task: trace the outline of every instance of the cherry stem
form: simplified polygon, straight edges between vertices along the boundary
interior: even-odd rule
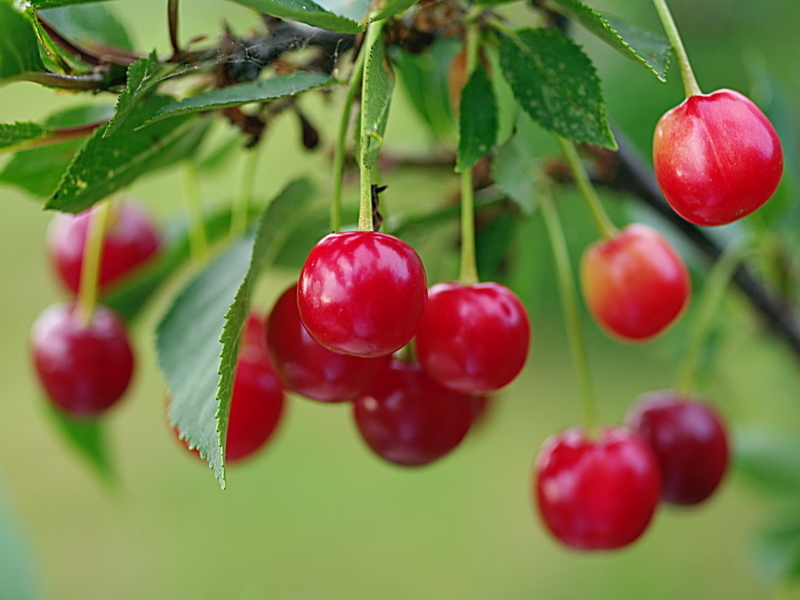
[[[109,202],[100,202],[90,213],[88,229],[84,244],[83,257],[77,301],[77,308],[79,320],[87,327],[91,324],[97,304],[99,292],[99,274],[102,257],[103,242],[109,210]]]
[[[577,185],[588,207],[602,238],[609,239],[615,237],[618,232],[605,210],[591,182],[574,144],[561,136],[557,136],[558,140]]]
[[[477,269],[475,235],[475,217],[473,167],[471,166],[461,171],[461,249],[459,282],[465,285],[473,285],[479,282],[479,278]],[[468,81],[477,64],[480,45],[480,32],[477,26],[473,22],[466,30],[466,70]]]
[[[562,310],[573,360],[580,384],[584,410],[585,430],[587,437],[594,437],[597,425],[596,406],[583,336],[575,283],[574,283],[568,250],[561,222],[556,209],[549,184],[542,184],[539,203],[552,250],[558,278]]]
[[[168,15],[169,37],[173,52],[172,60],[180,60],[183,53],[180,47],[178,31],[179,31],[179,0],[168,0]]]
[[[694,391],[697,373],[703,349],[704,343],[707,339],[710,328],[719,310],[720,304],[739,265],[751,250],[747,243],[730,245],[715,263],[707,279],[696,308],[687,346],[677,372],[675,388],[681,395],[689,395]]]
[[[698,95],[702,93],[691,66],[689,59],[678,30],[670,11],[665,0],[653,0],[654,5],[661,21],[677,61],[686,96]]]
[[[202,210],[201,196],[196,165],[188,159],[184,164],[184,180],[185,200],[189,225],[189,235],[190,255],[195,264],[203,264],[208,261],[209,252]]]
[[[346,141],[354,100],[362,81],[366,52],[360,51],[357,56],[349,79],[347,93],[345,98],[340,120],[338,134],[334,151],[332,171],[333,171],[333,195],[330,210],[330,227],[332,232],[339,232],[341,225],[342,191],[346,149]]]
[[[240,237],[246,232],[250,207],[252,200],[258,163],[259,163],[261,143],[260,143],[249,149],[245,150],[245,155],[242,161],[242,176],[240,182],[240,189],[235,201],[233,208],[231,220],[231,228],[230,232],[233,237]]]

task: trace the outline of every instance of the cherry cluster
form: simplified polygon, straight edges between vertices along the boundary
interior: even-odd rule
[[[48,231],[47,250],[57,278],[71,296],[70,301],[49,306],[36,320],[31,330],[31,346],[34,365],[39,379],[48,397],[56,407],[66,414],[78,418],[92,418],[104,412],[120,400],[128,388],[134,371],[134,356],[124,320],[110,308],[95,304],[93,297],[97,293],[102,297],[155,257],[161,248],[161,236],[154,223],[145,212],[130,200],[108,207],[109,213],[94,265],[87,259],[86,250],[92,221],[101,209],[91,209],[77,215],[57,214]]]

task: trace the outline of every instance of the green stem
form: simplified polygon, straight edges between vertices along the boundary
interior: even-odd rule
[[[706,280],[702,294],[698,301],[693,322],[689,330],[689,340],[677,372],[675,388],[681,395],[688,395],[694,390],[696,375],[704,343],[707,338],[710,327],[719,309],[721,301],[738,266],[750,251],[748,244],[735,244],[728,247],[714,265],[710,274]]]
[[[556,136],[558,140],[577,185],[589,209],[602,238],[611,240],[617,233],[617,229],[611,221],[602,205],[594,187],[591,182],[583,164],[573,143],[560,136]]]
[[[185,200],[189,225],[189,236],[190,254],[195,264],[204,264],[208,261],[209,252],[203,216],[200,190],[196,165],[188,159],[184,164],[183,174],[184,178]]]
[[[358,55],[349,79],[348,86],[341,115],[333,160],[333,195],[330,210],[330,226],[332,232],[338,232],[341,227],[342,190],[346,149],[346,138],[354,101],[362,80],[366,53],[362,48]]]
[[[654,5],[676,58],[683,83],[686,97],[694,95],[698,95],[702,93],[694,74],[688,56],[673,18],[665,0],[653,0]]]
[[[545,184],[541,186],[539,201],[545,225],[551,245],[558,277],[562,310],[574,364],[579,379],[584,410],[585,430],[587,437],[594,437],[597,426],[596,406],[580,320],[580,315],[575,284],[573,278],[567,246],[562,227],[551,193],[549,185]]]
[[[99,289],[99,273],[102,256],[102,250],[103,242],[109,210],[109,202],[102,202],[93,209],[90,215],[89,224],[84,246],[82,267],[77,302],[77,309],[80,321],[87,327],[91,324],[97,304]]]
[[[252,200],[258,164],[259,163],[261,143],[245,151],[245,155],[242,162],[242,174],[240,182],[240,189],[235,201],[233,208],[231,222],[231,235],[234,237],[241,237],[245,232],[247,227],[249,211]]]
[[[19,75],[19,79],[51,87],[69,90],[87,90],[102,89],[106,84],[106,79],[104,75],[100,73],[93,73],[85,75],[69,75],[45,71],[34,71]]]

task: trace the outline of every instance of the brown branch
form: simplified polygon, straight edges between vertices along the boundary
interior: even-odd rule
[[[45,31],[52,40],[59,46],[73,56],[86,63],[97,66],[110,63],[122,66],[128,66],[137,60],[137,57],[129,55],[120,49],[105,47],[98,47],[99,52],[85,47],[68,39],[60,32],[45,18],[39,13],[37,13],[37,18]]]

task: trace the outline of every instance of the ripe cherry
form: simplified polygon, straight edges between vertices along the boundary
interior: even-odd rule
[[[485,393],[504,387],[518,375],[526,361],[530,339],[530,326],[525,307],[513,292],[498,283],[485,283],[466,285],[456,282],[435,284],[429,291],[427,305],[415,339],[415,346],[419,360],[429,375],[443,386],[464,393]]]
[[[600,325],[609,333],[631,341],[643,341],[658,335],[680,315],[687,303],[691,286],[687,269],[679,256],[659,233],[646,225],[634,224],[624,229],[611,239],[598,242],[590,246],[583,255],[581,266],[581,281],[584,297],[589,310]]]
[[[154,223],[141,208],[130,202],[124,202],[117,205],[112,205],[103,241],[99,277],[99,285],[101,292],[108,290],[131,273],[153,259],[161,245],[160,235]],[[47,245],[51,261],[58,276],[67,289],[76,295],[79,290],[85,243],[93,208],[76,215],[60,213],[55,216],[48,231]]]
[[[393,360],[387,369],[369,391],[353,402],[355,422],[364,440],[375,453],[386,460],[402,466],[419,466],[435,461],[453,450],[467,434],[477,410],[473,397],[445,389],[429,377],[419,364]]]
[[[661,488],[661,477],[657,459],[653,451],[638,435],[624,428],[604,428],[596,440],[588,439],[581,428],[573,428],[546,440],[536,461],[534,491],[541,517],[552,534],[566,545],[583,550],[616,549],[632,543],[645,531],[658,504]]]
[[[334,352],[320,345],[309,335],[300,319],[297,302],[297,286],[293,285],[283,293],[273,308],[267,323],[267,343],[274,368],[286,387],[308,398],[324,402],[338,402],[351,401],[367,390],[381,371],[387,368],[391,355],[369,358],[347,355]]]
[[[31,345],[34,364],[40,381],[51,401],[66,413],[79,418],[93,418],[108,409],[120,399],[128,388],[134,368],[134,358],[123,321],[110,309],[98,305],[89,324],[84,323],[75,305],[57,304],[46,309],[36,320],[31,330]]]
[[[729,453],[726,428],[721,417],[707,404],[697,399],[684,397],[673,390],[646,393],[638,398],[627,419],[627,424],[652,446],[660,463],[663,477],[662,497],[666,502],[683,505],[697,504],[707,499],[718,487],[726,471],[729,460]]]
[[[769,200],[779,185],[783,169],[783,153],[777,133],[767,118],[753,102],[738,92],[722,89],[706,95],[693,95],[663,115],[656,127],[653,145],[654,168],[659,185],[667,201],[680,216],[697,225],[713,226],[730,223],[754,212]]]
[[[309,334],[321,345],[333,351],[357,356],[374,357],[392,353],[408,343],[414,335],[424,310],[427,297],[427,287],[424,267],[418,255],[408,244],[393,236],[376,232],[356,231],[330,234],[324,238],[312,249],[301,271],[297,291],[299,314]]]

